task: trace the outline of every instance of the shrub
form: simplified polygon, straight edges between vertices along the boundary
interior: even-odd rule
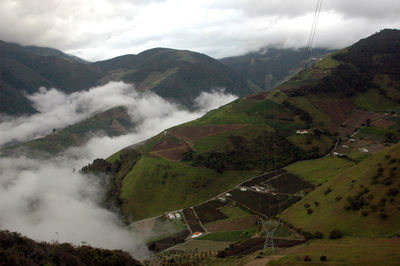
[[[220,251],[217,253],[217,257],[220,258],[225,258],[226,256],[226,251]]]
[[[319,231],[317,231],[314,233],[314,237],[318,239],[322,239],[323,237],[323,233]]]
[[[308,239],[313,239],[314,238],[314,234],[310,232],[304,231],[302,231],[302,233],[305,238],[305,239],[310,240]]]
[[[386,177],[388,178],[383,179],[381,183],[382,184],[386,186],[388,186],[392,184],[393,184],[393,179],[390,177]]]
[[[337,201],[339,201],[343,198],[341,196],[337,196],[335,199]]]
[[[323,193],[326,195],[330,193],[331,191],[332,193],[332,189],[330,188],[329,188]]]
[[[380,208],[381,207],[385,207],[386,205],[386,200],[387,202],[386,198],[382,198],[379,203]]]
[[[343,234],[340,230],[336,229],[333,229],[330,233],[330,234],[329,238],[332,239],[338,239],[342,237],[343,235]]]
[[[320,261],[324,262],[327,261],[327,257],[323,255],[320,257]]]
[[[309,208],[310,206],[311,205],[307,203],[305,204],[304,205],[305,208]]]
[[[317,208],[319,206],[319,202],[317,201],[314,202],[314,203]]]
[[[398,195],[399,191],[397,188],[390,188],[386,194],[387,195],[393,197],[397,195]]]
[[[359,210],[364,206],[369,204],[366,202],[364,197],[359,195],[363,195],[361,194],[358,195],[354,197],[349,197],[347,198],[348,204],[345,208],[347,209],[345,210],[350,210],[357,211]]]
[[[382,212],[381,212],[379,216],[382,220],[384,220],[388,218],[388,215],[386,213]]]
[[[312,214],[313,212],[313,210],[309,208],[308,210],[307,208],[307,214]]]
[[[311,262],[311,257],[308,255],[307,254],[304,258],[304,262]]]

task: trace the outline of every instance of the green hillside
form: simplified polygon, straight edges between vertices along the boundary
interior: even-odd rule
[[[301,228],[306,231],[310,232],[321,231],[327,236],[334,229],[338,229],[348,236],[366,236],[370,237],[399,235],[400,219],[399,215],[400,201],[399,189],[400,183],[400,143],[391,148],[375,155],[352,167],[339,173],[333,178],[288,209],[282,215],[283,219],[297,228]],[[313,203],[319,202],[318,207]]]
[[[321,133],[316,134],[311,130],[307,136],[297,136],[296,130],[312,126],[300,116],[280,102],[280,93],[273,92],[258,94],[254,96],[240,99],[211,112],[199,119],[167,130],[152,138],[137,150],[143,155],[129,174],[123,178],[121,199],[123,215],[138,219],[161,214],[163,212],[193,205],[208,199],[259,173],[278,168],[299,160],[317,157],[327,153],[333,147],[334,139],[329,133]],[[117,154],[112,156],[111,162],[118,158]]]
[[[324,158],[316,162],[314,167],[319,168],[319,172],[308,171],[292,166],[287,169],[316,184],[332,181],[339,174],[363,159],[384,149],[383,143],[397,142],[395,122],[391,122],[395,115],[399,99],[394,92],[400,89],[398,74],[391,72],[385,67],[374,67],[377,61],[363,61],[362,67],[355,59],[347,59],[347,54],[354,56],[361,54],[357,44],[350,48],[337,52],[300,73],[273,91],[254,94],[244,97],[210,112],[198,119],[166,130],[148,141],[140,147],[136,147],[142,157],[129,173],[122,177],[121,201],[123,214],[134,219],[157,215],[169,210],[177,209],[201,202],[207,198],[227,190],[248,177],[250,173],[262,172],[283,167],[297,161],[321,157],[331,151],[335,143],[338,142],[337,151],[346,159]],[[398,63],[389,60],[389,55],[397,56],[400,52],[399,47],[393,39],[400,40],[399,31],[385,30],[367,39],[370,46],[376,45],[377,40],[384,43],[389,34],[391,43],[388,47],[370,51],[370,57],[379,59],[379,64],[396,67]],[[379,128],[372,132],[380,132],[388,126],[392,127],[391,139],[379,140],[357,137],[352,143],[347,137],[366,124]],[[377,97],[391,103],[386,111],[392,113],[386,114],[373,106],[361,106],[358,100],[370,97],[368,92],[379,91]],[[304,135],[296,131],[307,129]],[[365,68],[363,64],[370,64],[372,68]],[[118,158],[118,153],[110,158]],[[312,165],[307,166],[310,170]]]

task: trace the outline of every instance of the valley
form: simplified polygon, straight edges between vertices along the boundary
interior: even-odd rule
[[[165,99],[179,100],[181,105],[190,107],[198,92],[212,84],[229,88],[225,92],[238,93],[239,98],[184,123],[164,128],[143,141],[131,143],[126,141],[123,149],[93,161],[71,175],[77,175],[100,182],[105,196],[97,198],[97,203],[118,215],[124,229],[144,242],[153,255],[140,259],[146,265],[258,265],[292,265],[327,262],[333,264],[347,263],[379,265],[400,261],[400,257],[396,252],[400,244],[400,192],[400,49],[400,31],[387,29],[359,41],[351,46],[328,55],[269,91],[263,91],[246,77],[236,74],[221,63],[198,53],[160,48],[149,50],[137,55],[125,56],[91,64],[98,71],[102,71],[104,81],[109,78],[136,83],[139,91],[152,90]],[[44,153],[47,159],[73,147],[77,149],[90,141],[91,133],[101,131],[106,137],[122,137],[135,130],[142,121],[138,119],[136,124],[129,116],[129,110],[122,105],[98,113],[71,126],[57,130],[42,138],[10,145],[2,148],[2,155],[20,155],[24,152],[34,157]],[[154,123],[160,123],[162,116],[156,118]],[[190,84],[198,86],[189,92]],[[170,91],[176,84],[180,84],[175,91]]]

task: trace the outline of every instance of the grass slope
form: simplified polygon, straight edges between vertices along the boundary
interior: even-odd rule
[[[306,231],[313,232],[318,231],[322,232],[327,236],[332,229],[339,229],[347,236],[366,236],[370,237],[389,236],[399,234],[400,222],[399,212],[400,204],[399,190],[400,182],[399,178],[400,162],[400,143],[389,149],[377,154],[348,169],[318,188],[300,201],[285,211],[282,215],[283,219],[297,228],[301,228]],[[307,209],[311,209],[312,213],[309,215]],[[314,203],[319,202],[318,207]],[[310,207],[306,207],[307,203]]]
[[[333,240],[316,240],[296,248],[291,249],[289,254],[280,259],[275,261],[271,261],[268,265],[308,265],[312,264],[331,265],[396,265],[400,260],[400,254],[398,251],[400,248],[400,239],[398,238],[385,239],[381,238],[343,238],[345,239]],[[304,262],[305,255],[311,257],[311,262]],[[320,259],[321,256],[327,256],[327,262],[322,262]]]
[[[298,162],[292,164],[286,167],[285,169],[292,173],[297,175],[301,177],[305,180],[310,182],[316,185],[325,183],[335,177],[339,174],[351,167],[355,164],[349,160],[335,157],[328,156],[323,158],[317,159]]]
[[[123,213],[135,220],[158,215],[166,211],[178,209],[200,203],[232,187],[238,183],[260,172],[257,171],[228,171],[220,174],[210,169],[202,167],[192,167],[187,163],[143,156],[128,175],[123,179],[122,193],[122,197],[124,201],[122,208]]]

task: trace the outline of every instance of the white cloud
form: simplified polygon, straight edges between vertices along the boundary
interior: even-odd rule
[[[118,220],[116,215],[102,208],[99,204],[103,192],[98,180],[89,178],[73,171],[73,167],[79,167],[78,162],[65,157],[47,161],[42,161],[22,157],[18,158],[0,158],[0,228],[20,232],[38,240],[68,242],[80,245],[83,241],[95,246],[113,249],[122,249],[128,251],[137,256],[143,256],[147,252],[141,236],[128,231]]]
[[[11,141],[24,141],[49,134],[53,128],[62,128],[80,121],[92,115],[109,109],[116,106],[127,106],[133,122],[143,127],[150,123],[149,128],[154,128],[153,123],[159,131],[167,127],[191,120],[203,114],[210,109],[229,102],[236,98],[236,96],[219,91],[212,94],[203,92],[198,98],[202,101],[198,106],[198,112],[192,112],[181,110],[178,106],[167,101],[153,93],[138,93],[132,85],[121,82],[111,82],[106,85],[92,88],[86,91],[76,92],[68,95],[55,89],[50,89],[40,88],[38,92],[27,96],[33,103],[33,105],[40,113],[24,117],[3,117],[0,126],[0,130],[2,133],[0,137],[0,146]],[[158,133],[153,130],[153,134]]]
[[[91,60],[105,59],[124,54],[136,53],[155,47],[167,47],[194,50],[219,58],[225,56],[236,55],[268,45],[283,45],[297,47],[306,45],[316,1],[310,0],[265,1],[247,0],[230,1],[224,0],[186,1],[180,0],[148,1],[113,1],[109,0],[93,1],[80,1],[76,0],[62,1],[47,0],[39,1],[3,0],[0,4],[0,24],[9,26],[0,28],[0,39],[44,46],[51,46]],[[396,28],[400,27],[400,1],[394,0],[374,1],[370,0],[356,1],[339,0],[337,1],[324,1],[317,30],[316,45],[336,48],[348,45],[385,27]]]
[[[0,129],[2,133],[0,137],[0,145],[4,144],[11,141],[21,141],[46,135],[54,128],[61,128],[87,118],[91,114],[103,111],[115,106],[128,104],[130,99],[134,99],[138,95],[131,85],[125,84],[121,82],[111,82],[106,85],[98,87],[92,88],[86,91],[77,92],[69,95],[55,89],[50,89],[40,88],[39,92],[26,96],[33,102],[33,106],[41,113],[26,117],[3,117],[0,125]]]
[[[93,137],[84,147],[72,148],[61,154],[48,160],[33,159],[24,157],[10,158],[0,158],[0,228],[20,232],[38,240],[68,242],[79,244],[83,241],[95,246],[129,251],[135,256],[146,256],[147,250],[143,243],[142,236],[129,232],[119,221],[115,214],[102,208],[99,203],[104,192],[98,178],[91,178],[74,171],[100,157],[104,158],[127,146],[146,139],[172,126],[197,118],[207,111],[238,98],[221,90],[213,93],[202,93],[196,100],[198,104],[198,112],[192,112],[183,110],[152,93],[138,94],[131,85],[118,82],[111,83],[85,91],[68,95],[52,89],[48,90],[43,89],[29,97],[41,113],[28,117],[18,118],[14,121],[0,122],[1,136],[0,143],[4,143],[15,137],[21,140],[47,133],[56,124],[61,127],[87,117],[92,113],[122,105],[127,107],[132,120],[137,124],[134,131],[119,137]]]

